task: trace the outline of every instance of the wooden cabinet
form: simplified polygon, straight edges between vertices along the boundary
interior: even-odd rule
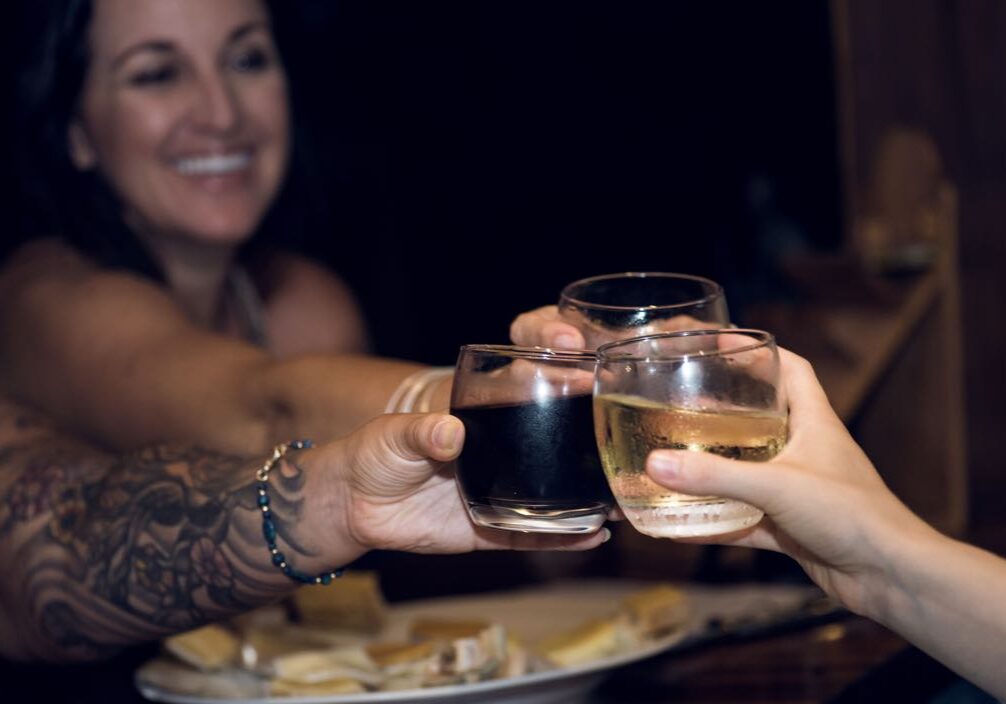
[[[894,492],[923,517],[945,532],[960,534],[967,524],[967,474],[965,460],[965,431],[958,277],[952,239],[942,245],[933,263],[923,272],[892,278],[867,273],[852,263],[795,262],[809,274],[824,268],[846,270],[845,284],[830,294],[827,288],[809,286],[803,302],[767,306],[752,312],[751,323],[774,331],[781,344],[810,359],[835,409],[870,456]]]
[[[750,322],[775,330],[782,344],[810,359],[833,404],[894,491],[913,509],[943,531],[959,535],[967,528],[968,507],[959,258],[958,189],[946,176],[944,143],[950,134],[934,115],[944,115],[954,96],[946,93],[946,69],[933,54],[940,41],[940,8],[930,2],[871,3],[864,0],[831,0],[834,59],[847,250],[837,255],[790,262],[789,273],[801,294],[796,302],[755,311]],[[905,33],[909,24],[933,31]]]

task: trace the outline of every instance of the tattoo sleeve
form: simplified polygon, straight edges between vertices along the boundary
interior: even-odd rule
[[[68,660],[104,658],[124,646],[164,636],[274,600],[289,592],[293,585],[271,565],[262,534],[260,513],[256,505],[254,470],[262,464],[201,451],[163,447],[117,457],[62,436],[8,404],[0,403],[0,566],[3,570],[2,596],[8,616],[0,627],[10,631],[3,638],[8,654],[18,658]],[[303,504],[304,472],[293,462],[273,476],[274,492],[272,510],[281,538],[294,550],[299,549],[292,531]]]

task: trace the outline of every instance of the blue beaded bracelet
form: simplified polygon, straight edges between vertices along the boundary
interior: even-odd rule
[[[263,519],[262,530],[273,564],[289,578],[297,583],[329,585],[333,579],[341,577],[345,569],[341,568],[314,576],[299,571],[290,566],[285,557],[276,544],[277,531],[273,518],[268,490],[269,474],[288,451],[309,448],[313,445],[310,440],[297,440],[275,446],[271,457],[256,473],[258,495],[257,504],[261,510]]]

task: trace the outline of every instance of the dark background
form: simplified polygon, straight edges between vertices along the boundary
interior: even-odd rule
[[[462,343],[506,341],[510,322],[517,313],[555,301],[562,285],[577,278],[622,270],[682,271],[710,276],[724,284],[736,321],[749,303],[780,294],[771,268],[780,255],[804,247],[834,247],[841,235],[831,40],[827,4],[787,0],[768,3],[732,2],[457,1],[423,2],[284,0],[282,7],[294,109],[304,126],[315,178],[304,226],[285,234],[337,269],[354,286],[366,311],[376,353],[450,365]],[[3,93],[12,97],[19,57],[40,42],[32,26],[46,5],[19,1],[0,33]],[[9,148],[18,135],[6,128],[0,149],[0,206],[17,222],[16,178]]]
[[[575,278],[621,270],[683,271],[711,276],[725,284],[734,318],[742,322],[747,303],[777,294],[772,262],[795,247],[834,247],[841,233],[834,101],[827,5],[796,0],[768,3],[571,2],[334,2],[305,0],[298,5],[304,30],[290,59],[296,109],[309,121],[332,224],[312,233],[310,247],[352,282],[368,313],[376,352],[440,364],[452,364],[460,343],[505,341],[513,315],[556,300],[561,286]]]

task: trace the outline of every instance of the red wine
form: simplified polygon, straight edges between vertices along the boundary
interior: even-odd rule
[[[614,502],[601,467],[593,429],[592,399],[590,395],[546,399],[529,403],[460,408],[453,408],[451,412],[463,422],[466,432],[463,451],[457,461],[457,476],[465,499],[470,503],[558,511],[612,506]]]

